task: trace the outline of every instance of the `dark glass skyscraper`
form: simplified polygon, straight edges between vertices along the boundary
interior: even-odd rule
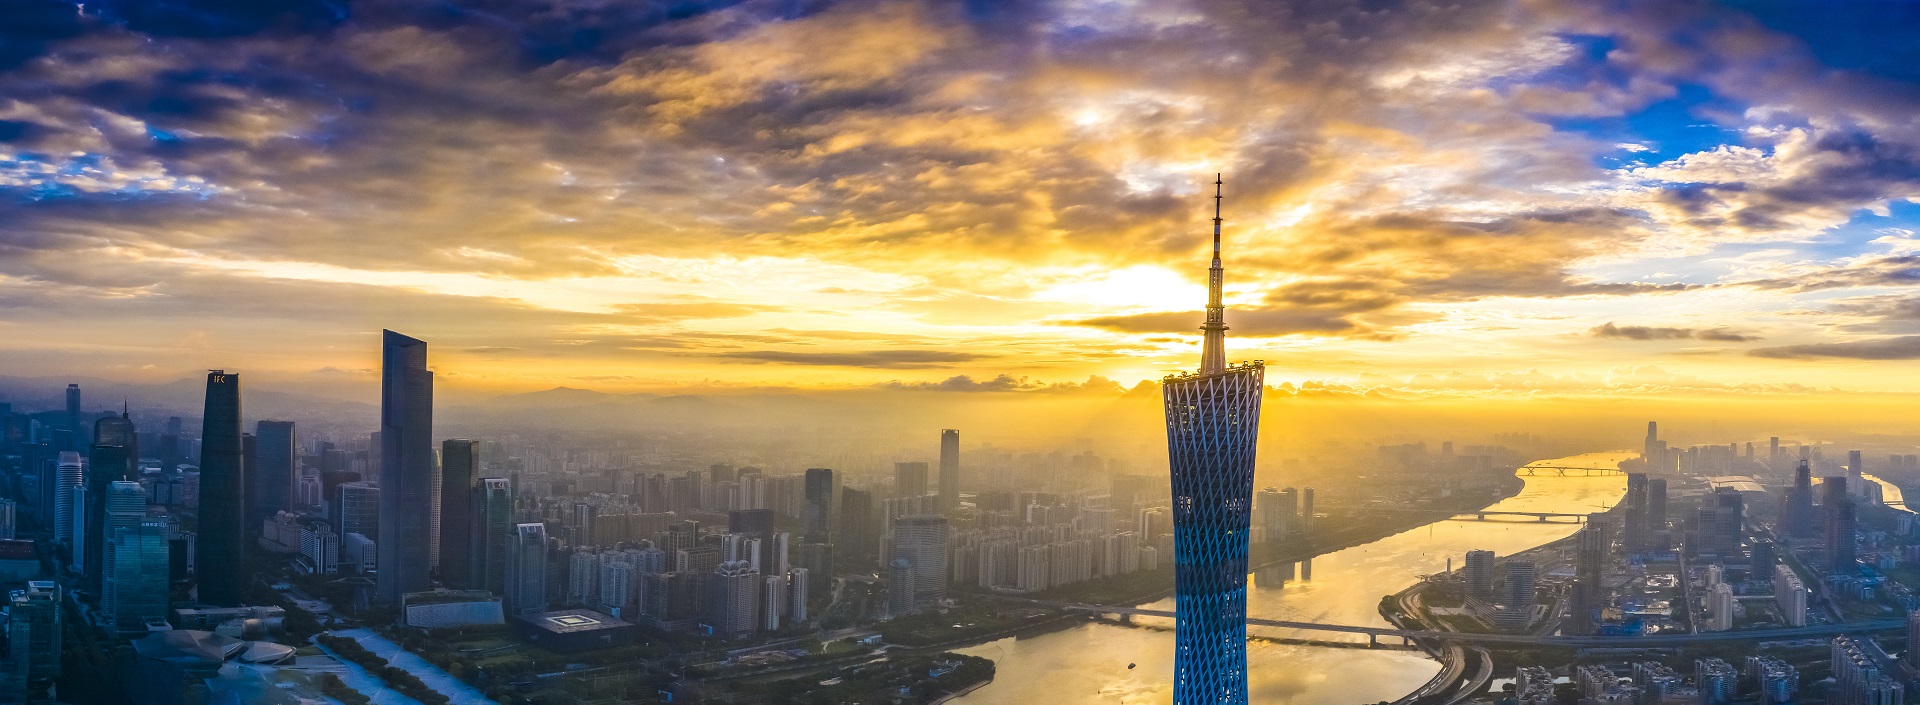
[[[1802,459],[1797,467],[1793,486],[1788,490],[1784,514],[1788,533],[1796,537],[1807,537],[1815,534],[1814,492],[1811,479],[1811,470],[1807,461]]]
[[[383,332],[383,372],[380,438],[380,522],[376,544],[378,572],[375,598],[396,605],[404,593],[429,590],[432,548],[437,539],[433,532],[435,496],[439,492],[432,449],[432,373],[426,369],[427,345],[422,341],[388,330]]]
[[[513,527],[513,498],[510,480],[505,478],[488,478],[480,480],[474,491],[471,509],[472,544],[468,582],[470,589],[487,589],[497,596],[504,595],[507,574],[508,546],[511,542]]]
[[[101,594],[105,543],[111,538],[105,529],[106,497],[113,482],[134,480],[135,466],[138,457],[137,436],[134,426],[123,409],[123,416],[101,418],[95,425],[89,463],[85,476],[86,500],[84,523],[85,529],[77,539],[75,549],[80,552],[89,591],[96,595]]]
[[[1847,478],[1843,476],[1826,477],[1822,483],[1825,517],[1825,540],[1829,561],[1829,572],[1834,575],[1857,575],[1857,508],[1847,489]]]
[[[200,473],[199,525],[196,540],[196,578],[199,602],[216,606],[240,606],[247,576],[243,575],[241,561],[245,531],[244,465],[242,444],[240,382],[238,375],[214,369],[208,373],[204,407]]]
[[[65,399],[66,407],[66,428],[73,433],[74,442],[79,442],[83,429],[80,421],[82,401],[81,390],[78,384],[71,383],[67,386]],[[74,448],[61,448],[61,450],[77,450]]]
[[[942,429],[941,434],[938,487],[941,511],[950,516],[959,508],[959,431],[954,429]]]
[[[805,471],[804,488],[803,526],[806,541],[817,543],[831,543],[832,523],[834,516],[834,503],[837,486],[831,468],[810,468]]]
[[[290,421],[261,420],[256,424],[255,441],[255,465],[248,469],[253,482],[250,502],[249,529],[258,529],[263,521],[271,518],[278,512],[291,509],[295,505],[294,490],[297,450],[295,422]]]
[[[472,510],[478,473],[478,440],[450,439],[443,442],[441,456],[441,524],[439,538],[439,574],[442,581],[453,587],[467,588],[473,548],[474,520]]]
[[[1222,293],[1220,182],[1217,178],[1213,247],[1201,366],[1197,373],[1168,376],[1163,381],[1174,516],[1176,588],[1176,646],[1173,702],[1177,705],[1214,705],[1247,703],[1246,586],[1253,477],[1264,368],[1260,361],[1228,366],[1225,356]]]

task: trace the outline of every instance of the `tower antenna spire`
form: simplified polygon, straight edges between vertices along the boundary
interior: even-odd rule
[[[1216,173],[1215,211],[1213,221],[1212,257],[1209,272],[1209,297],[1206,313],[1206,320],[1201,329],[1203,333],[1203,354],[1200,369],[1201,374],[1215,374],[1225,371],[1224,336],[1228,328],[1224,322],[1224,307],[1222,301],[1222,290],[1224,275],[1221,257],[1223,174]]]

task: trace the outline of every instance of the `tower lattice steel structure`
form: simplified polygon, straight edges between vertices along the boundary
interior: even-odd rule
[[[1249,524],[1252,508],[1252,489],[1264,368],[1261,360],[1229,366],[1224,351],[1225,326],[1222,305],[1221,221],[1222,180],[1217,176],[1212,258],[1201,367],[1196,373],[1172,375],[1163,380],[1174,518],[1176,587],[1176,643],[1174,705],[1243,704],[1247,702],[1246,605]]]

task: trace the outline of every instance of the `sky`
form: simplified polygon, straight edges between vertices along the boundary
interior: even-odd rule
[[[1384,1],[745,2],[210,0],[75,3],[23,0],[0,5],[0,374],[161,382],[220,367],[293,389],[368,388],[383,327],[428,341],[440,388],[502,394],[564,386],[612,391],[814,389],[949,392],[1112,392],[1196,366],[1215,173],[1223,175],[1230,359],[1262,359],[1283,389],[1442,398],[1920,393],[1920,240],[1920,6],[1895,2],[1398,2]]]

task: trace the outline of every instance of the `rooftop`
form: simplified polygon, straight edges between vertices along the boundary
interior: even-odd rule
[[[567,609],[517,617],[545,631],[561,634],[567,634],[605,630],[629,628],[630,624],[610,615],[588,609]]]

